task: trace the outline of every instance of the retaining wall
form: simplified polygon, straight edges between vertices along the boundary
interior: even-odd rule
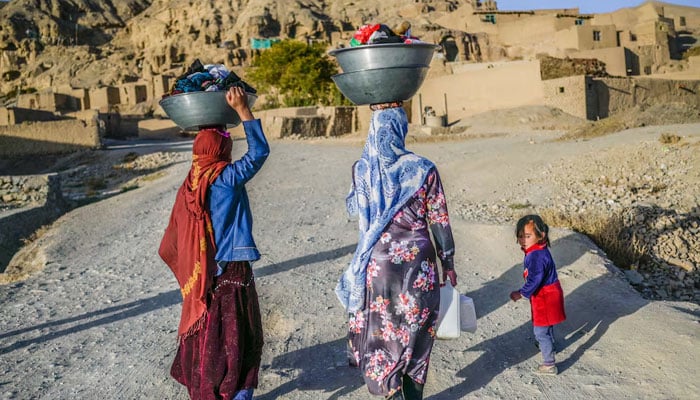
[[[284,108],[258,111],[254,111],[256,117],[261,119],[265,134],[270,138],[279,138],[291,136],[312,137],[325,137],[338,136],[354,132],[357,127],[357,116],[356,107],[299,107],[297,108]]]
[[[95,149],[101,146],[98,120],[69,120],[28,123],[24,123],[20,125],[0,126],[0,157],[15,157],[33,155],[53,154],[66,153],[84,149]]]

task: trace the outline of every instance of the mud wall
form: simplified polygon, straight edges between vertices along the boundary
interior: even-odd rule
[[[20,125],[0,126],[0,157],[15,157],[31,155],[54,154],[65,153],[85,149],[99,148],[101,144],[99,132],[98,120],[65,120],[61,121],[55,121],[31,123],[24,123]]]

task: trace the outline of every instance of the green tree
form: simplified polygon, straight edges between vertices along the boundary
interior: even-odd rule
[[[287,39],[273,44],[270,48],[262,51],[253,59],[252,67],[247,74],[247,79],[261,92],[271,97],[268,101],[267,107],[275,106],[281,104],[288,107],[310,106],[317,105],[341,105],[350,103],[339,91],[331,78],[338,70],[335,63],[327,56],[325,47],[317,43],[309,45],[300,41]]]

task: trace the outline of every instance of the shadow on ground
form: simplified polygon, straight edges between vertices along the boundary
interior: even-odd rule
[[[174,290],[158,294],[152,297],[131,302],[55,321],[7,332],[0,333],[0,342],[15,337],[22,337],[33,332],[48,332],[32,337],[34,338],[16,340],[12,344],[0,346],[0,354],[4,354],[39,343],[43,343],[67,335],[93,328],[98,326],[105,325],[160,309],[172,306],[181,302],[181,294],[179,290]]]
[[[578,286],[572,293],[565,293],[565,305],[567,312],[567,320],[555,327],[556,345],[558,352],[576,346],[568,357],[556,359],[560,373],[565,371],[577,362],[585,352],[603,337],[613,323],[623,317],[634,313],[649,303],[644,299],[632,296],[614,296],[610,297],[611,281],[619,278],[607,274]],[[528,321],[510,331],[486,340],[466,350],[482,353],[476,360],[457,372],[456,376],[463,379],[460,383],[429,398],[434,400],[461,398],[485,386],[508,368],[525,362],[535,357],[532,367],[536,367],[540,360],[539,353],[532,329],[532,323]],[[522,284],[522,264],[516,264],[499,277],[467,295],[473,298],[481,300],[477,308],[478,318],[483,317],[508,303],[510,292]],[[553,241],[551,248],[560,275],[571,265],[584,254],[585,246],[565,244],[569,240],[569,236]],[[529,312],[523,319],[530,318]]]
[[[275,357],[272,361],[272,365],[292,369],[299,371],[294,378],[265,394],[256,396],[256,400],[270,400],[282,398],[294,391],[317,391],[321,390],[325,393],[323,398],[331,400],[340,399],[363,386],[364,382],[358,370],[347,365],[347,357],[345,353],[347,339],[343,338],[290,352]],[[326,379],[319,380],[319,375]],[[343,366],[338,365],[344,360]]]

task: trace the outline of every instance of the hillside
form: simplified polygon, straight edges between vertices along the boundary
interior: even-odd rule
[[[467,0],[408,3],[394,0],[384,1],[380,10],[372,0],[360,0],[345,4],[340,2],[276,0],[239,0],[194,2],[182,0],[131,0],[123,1],[101,0],[14,0],[0,10],[0,72],[3,78],[0,92],[6,95],[19,87],[23,90],[66,84],[76,87],[89,87],[133,81],[145,76],[176,70],[196,58],[237,67],[249,61],[250,52],[245,50],[253,38],[294,38],[313,41],[347,42],[357,26],[377,20],[392,26],[406,19],[412,22],[414,34],[422,36],[439,29],[429,21],[442,14],[441,10],[452,10],[467,3]]]
[[[432,43],[444,43],[444,53],[454,54],[459,46],[466,46],[470,61],[491,61],[539,57],[544,54],[561,58],[568,50],[551,43],[552,32],[527,30],[528,35],[521,35],[516,25],[499,33],[499,25],[488,23],[484,15],[484,4],[470,0],[418,0],[414,2],[387,0],[379,4],[372,0],[338,1],[312,0],[208,0],[196,2],[188,0],[14,0],[0,3],[0,98],[13,99],[18,91],[25,92],[69,85],[74,88],[87,88],[131,82],[156,74],[179,73],[196,58],[215,63],[222,63],[239,73],[257,51],[252,41],[290,38],[327,43],[331,48],[347,44],[356,28],[366,23],[384,23],[392,27],[408,20],[412,27],[412,34]],[[697,23],[698,9],[648,1],[637,7],[595,17],[599,24],[614,24],[626,32],[665,9],[667,15],[685,13],[690,16],[682,34],[686,35],[682,47],[687,50],[700,30]],[[516,28],[516,37],[523,43],[504,43],[502,33]],[[562,23],[574,25],[570,15],[563,15]],[[512,18],[506,11],[499,18]]]

